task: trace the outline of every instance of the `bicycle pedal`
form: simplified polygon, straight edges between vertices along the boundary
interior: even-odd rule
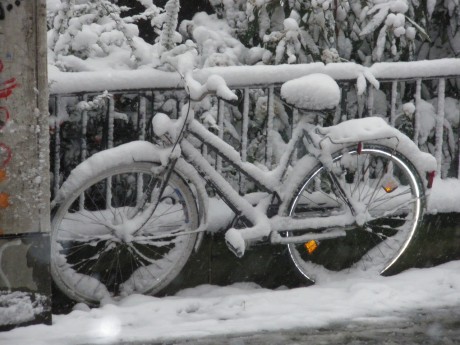
[[[244,254],[246,246],[246,244],[243,238],[239,232],[238,230],[232,228],[227,231],[225,235],[225,242],[228,248],[233,254],[239,258],[241,258]]]

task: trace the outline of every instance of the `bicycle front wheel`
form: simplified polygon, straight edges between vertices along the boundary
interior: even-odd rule
[[[154,191],[150,194],[157,177],[151,172],[154,163],[136,162],[102,172],[82,183],[78,190],[66,199],[60,206],[53,218],[51,241],[52,258],[51,269],[53,278],[59,288],[71,298],[89,304],[98,304],[102,299],[123,297],[133,294],[155,294],[165,287],[179,274],[192,252],[196,239],[196,234],[186,234],[198,227],[198,212],[192,191],[179,175],[172,173],[167,186],[154,212],[152,211],[150,200],[143,206],[147,213],[140,211],[134,216],[136,206],[144,195],[155,195]],[[180,232],[180,236],[170,235],[171,232]]]
[[[345,228],[346,235],[341,237],[288,245],[290,257],[301,274],[310,281],[315,282],[337,279],[337,275],[354,273],[367,274],[382,274],[395,264],[407,248],[414,235],[421,220],[425,202],[424,191],[421,180],[416,170],[407,158],[390,148],[380,145],[369,145],[359,150],[355,147],[346,149],[333,156],[333,165],[331,171],[342,191],[338,192],[330,174],[323,166],[318,166],[304,179],[290,205],[289,214],[293,217],[325,217],[351,211],[349,205],[354,208],[356,221],[354,225]],[[289,232],[286,236],[297,236],[301,232]]]

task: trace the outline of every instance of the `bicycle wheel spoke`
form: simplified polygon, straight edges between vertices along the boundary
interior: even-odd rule
[[[108,293],[113,298],[134,293],[154,293],[159,291],[175,278],[185,264],[193,249],[197,234],[185,234],[189,230],[198,228],[198,212],[192,191],[185,182],[175,173],[171,175],[158,206],[150,209],[153,214],[145,213],[150,205],[139,205],[141,193],[152,193],[146,189],[154,187],[152,183],[157,178],[152,173],[152,164],[137,162],[98,174],[80,187],[80,194],[85,194],[83,209],[73,210],[74,205],[79,204],[80,196],[76,194],[64,201],[53,220],[52,253],[53,276],[58,275],[56,281],[61,289],[71,297],[89,304],[95,304]],[[128,219],[134,207],[145,207],[146,211],[136,212],[133,217],[138,219]],[[140,224],[145,222],[139,235],[133,233],[136,222]],[[107,178],[111,179],[111,193],[105,193]],[[169,237],[158,239],[154,238],[157,233],[167,234],[171,232]],[[111,204],[107,206],[106,199],[107,194],[111,194]],[[173,232],[180,232],[180,236],[175,236]]]
[[[368,209],[368,211],[375,209],[378,207],[380,207],[385,204],[393,200],[398,197],[403,195],[407,195],[411,193],[410,191],[407,191],[400,194],[382,201],[378,204],[373,207]],[[401,202],[394,206],[392,205],[393,210],[394,209],[402,205],[412,202],[416,201],[413,198],[408,201],[406,200],[401,201]]]
[[[410,163],[393,149],[380,145],[367,145],[359,155],[353,148],[345,153],[341,152],[333,157],[334,167],[333,171],[337,174],[341,189],[346,193],[340,193],[333,189],[328,192],[332,198],[340,199],[341,194],[357,209],[357,216],[361,217],[359,223],[345,228],[346,232],[345,236],[317,241],[317,247],[310,253],[300,244],[288,244],[290,256],[299,272],[308,279],[319,281],[338,273],[367,272],[374,274],[387,271],[391,268],[407,247],[420,221],[425,198],[418,175]],[[304,199],[309,199],[313,196],[307,193],[315,190],[314,178],[319,174],[326,175],[321,166],[306,176],[305,181],[299,189],[298,196],[293,198],[289,213],[293,217],[301,217],[303,194],[308,194]],[[396,182],[396,187],[389,192],[384,189],[387,180]],[[300,232],[288,232],[288,236],[305,235]],[[325,207],[320,204],[318,208]]]
[[[318,200],[314,200],[312,194],[314,193],[318,193],[322,196],[336,204],[338,208],[339,206],[340,208],[341,204],[335,194],[327,193],[325,192],[323,188],[321,188],[321,184],[324,180],[321,176],[319,177],[320,183],[319,181],[320,187],[318,188],[314,188],[311,190],[306,191],[301,194],[299,200],[307,200],[307,201],[312,203],[318,207],[324,207],[324,201]],[[329,185],[329,189],[331,190],[333,186]],[[319,174],[322,175],[322,172]]]

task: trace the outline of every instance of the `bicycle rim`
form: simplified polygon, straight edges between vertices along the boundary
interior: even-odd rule
[[[90,304],[96,304],[105,298],[117,298],[135,294],[155,294],[165,287],[175,278],[187,261],[193,249],[197,234],[191,234],[154,239],[153,236],[166,235],[171,231],[180,230],[188,231],[198,227],[198,213],[196,204],[191,190],[177,174],[172,174],[160,202],[151,217],[145,223],[142,211],[130,220],[128,216],[147,188],[156,178],[151,172],[152,164],[139,162],[106,171],[85,182],[73,195],[65,200],[59,208],[52,222],[52,275],[59,288],[71,298]],[[147,201],[146,208],[151,206]]]
[[[334,156],[332,170],[351,204],[355,207],[357,224],[346,230],[346,236],[318,241],[306,241],[306,243],[288,245],[290,256],[299,272],[310,281],[317,282],[335,279],[342,274],[351,274],[376,275],[384,273],[394,266],[405,251],[413,238],[421,219],[424,206],[424,198],[421,180],[410,162],[403,156],[391,149],[380,145],[368,145],[359,152],[355,148],[347,149]],[[330,177],[322,166],[318,166],[312,173],[307,176],[292,201],[289,214],[293,217],[324,217],[350,211],[348,207],[334,187]],[[300,232],[288,232],[288,236],[300,235]]]

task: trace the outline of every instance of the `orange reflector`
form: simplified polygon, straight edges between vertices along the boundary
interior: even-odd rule
[[[394,191],[397,187],[396,185],[396,187],[390,186],[384,186],[383,189],[388,193],[390,193]]]
[[[386,193],[390,193],[397,189],[399,184],[398,183],[395,179],[390,177],[383,180],[382,187],[384,189]]]
[[[318,247],[318,243],[315,240],[311,240],[307,242],[304,245],[308,253],[308,254],[312,254]]]

